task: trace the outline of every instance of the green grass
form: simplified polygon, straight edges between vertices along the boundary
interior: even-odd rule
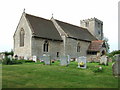
[[[87,63],[88,68],[86,69],[78,69],[77,67],[77,63],[75,62],[71,62],[71,63],[68,67],[64,66],[60,66],[59,63],[60,62],[57,62],[51,65],[44,65],[40,63],[28,63],[13,65],[3,65],[2,68],[2,87],[5,88],[117,88],[118,86],[118,79],[112,75],[112,67],[111,69],[112,63],[109,64],[109,66],[102,66],[103,68],[103,72],[99,72],[95,73],[93,71],[95,65],[98,65],[98,63]]]

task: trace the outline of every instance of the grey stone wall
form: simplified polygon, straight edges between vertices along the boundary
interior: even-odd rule
[[[14,35],[13,37],[14,39],[14,55],[22,56],[26,57],[24,56],[28,57],[31,56],[31,41],[32,33],[27,21],[24,15],[25,14],[23,14],[18,25]],[[24,37],[25,35],[24,40],[24,46],[22,47],[20,47],[20,32],[21,28],[23,28],[25,32],[25,34]]]
[[[83,27],[88,29],[92,35],[94,35],[98,40],[102,40],[103,38],[103,22],[99,20],[96,18],[92,18],[90,19],[82,20],[80,21],[81,27]],[[86,27],[86,23],[88,23],[90,24]],[[99,24],[99,25],[98,26],[98,24]],[[101,27],[98,27],[99,26]]]
[[[90,42],[82,41],[69,38],[66,39],[66,44],[65,51],[66,55],[70,55],[72,59],[73,58],[76,58],[81,56],[85,56],[86,57],[87,56],[86,53],[88,49]],[[77,52],[77,45],[79,41],[80,45],[80,52]]]
[[[62,43],[63,42],[57,41],[48,40],[49,45],[48,46],[48,52],[44,52],[43,50],[43,46],[44,42],[46,39],[36,38],[32,38],[32,55],[34,55],[38,57],[40,59],[41,56],[43,56],[43,54],[47,54],[51,56],[51,59],[56,59],[57,57],[57,53],[58,51],[60,56],[61,55],[61,51],[60,53],[61,49],[61,45]]]

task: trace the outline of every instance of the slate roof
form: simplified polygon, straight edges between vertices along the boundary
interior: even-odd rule
[[[100,50],[102,46],[104,41],[100,40],[95,40],[93,41],[92,41],[88,49],[88,51],[100,51]]]
[[[96,39],[87,29],[77,26],[67,23],[57,20],[56,19],[57,22],[60,26],[65,32],[66,33],[70,36],[68,37],[70,37],[78,39],[88,41],[96,40]]]
[[[43,18],[34,16],[29,14],[26,14],[26,17],[30,24],[32,28],[34,35],[33,33],[34,36],[44,38],[56,40],[62,40],[62,39],[59,33],[51,21]]]
[[[59,40],[61,41],[62,39],[59,33],[55,27],[51,20],[43,19],[45,18],[38,17],[28,14],[26,14],[26,17],[31,27],[33,32],[33,36],[38,37],[50,39],[55,40]],[[82,40],[89,41],[96,40],[96,39],[87,29],[80,27],[67,23],[57,20],[56,21],[64,31],[67,35],[68,34],[69,37]]]

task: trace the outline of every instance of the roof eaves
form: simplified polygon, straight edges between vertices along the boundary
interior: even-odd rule
[[[55,41],[62,41],[60,42],[64,41],[61,39],[61,40],[48,38],[38,36],[34,35],[31,37],[36,38],[38,38],[50,40]]]
[[[90,40],[86,40],[80,39],[73,37],[68,36],[70,37],[67,38],[72,38],[72,39],[84,41],[88,42],[92,42]]]

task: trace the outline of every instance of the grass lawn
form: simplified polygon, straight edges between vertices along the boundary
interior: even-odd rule
[[[87,63],[88,68],[86,69],[81,69],[77,68],[77,63],[72,61],[68,67],[64,66],[60,66],[59,63],[60,62],[56,62],[51,65],[44,65],[40,63],[28,63],[12,65],[3,65],[2,68],[2,87],[5,88],[118,88],[118,79],[112,75],[112,67],[111,69],[112,63],[109,63],[109,66],[106,66],[102,65],[103,69],[103,72],[96,72],[98,73],[93,72],[94,66],[98,65],[98,63]]]

